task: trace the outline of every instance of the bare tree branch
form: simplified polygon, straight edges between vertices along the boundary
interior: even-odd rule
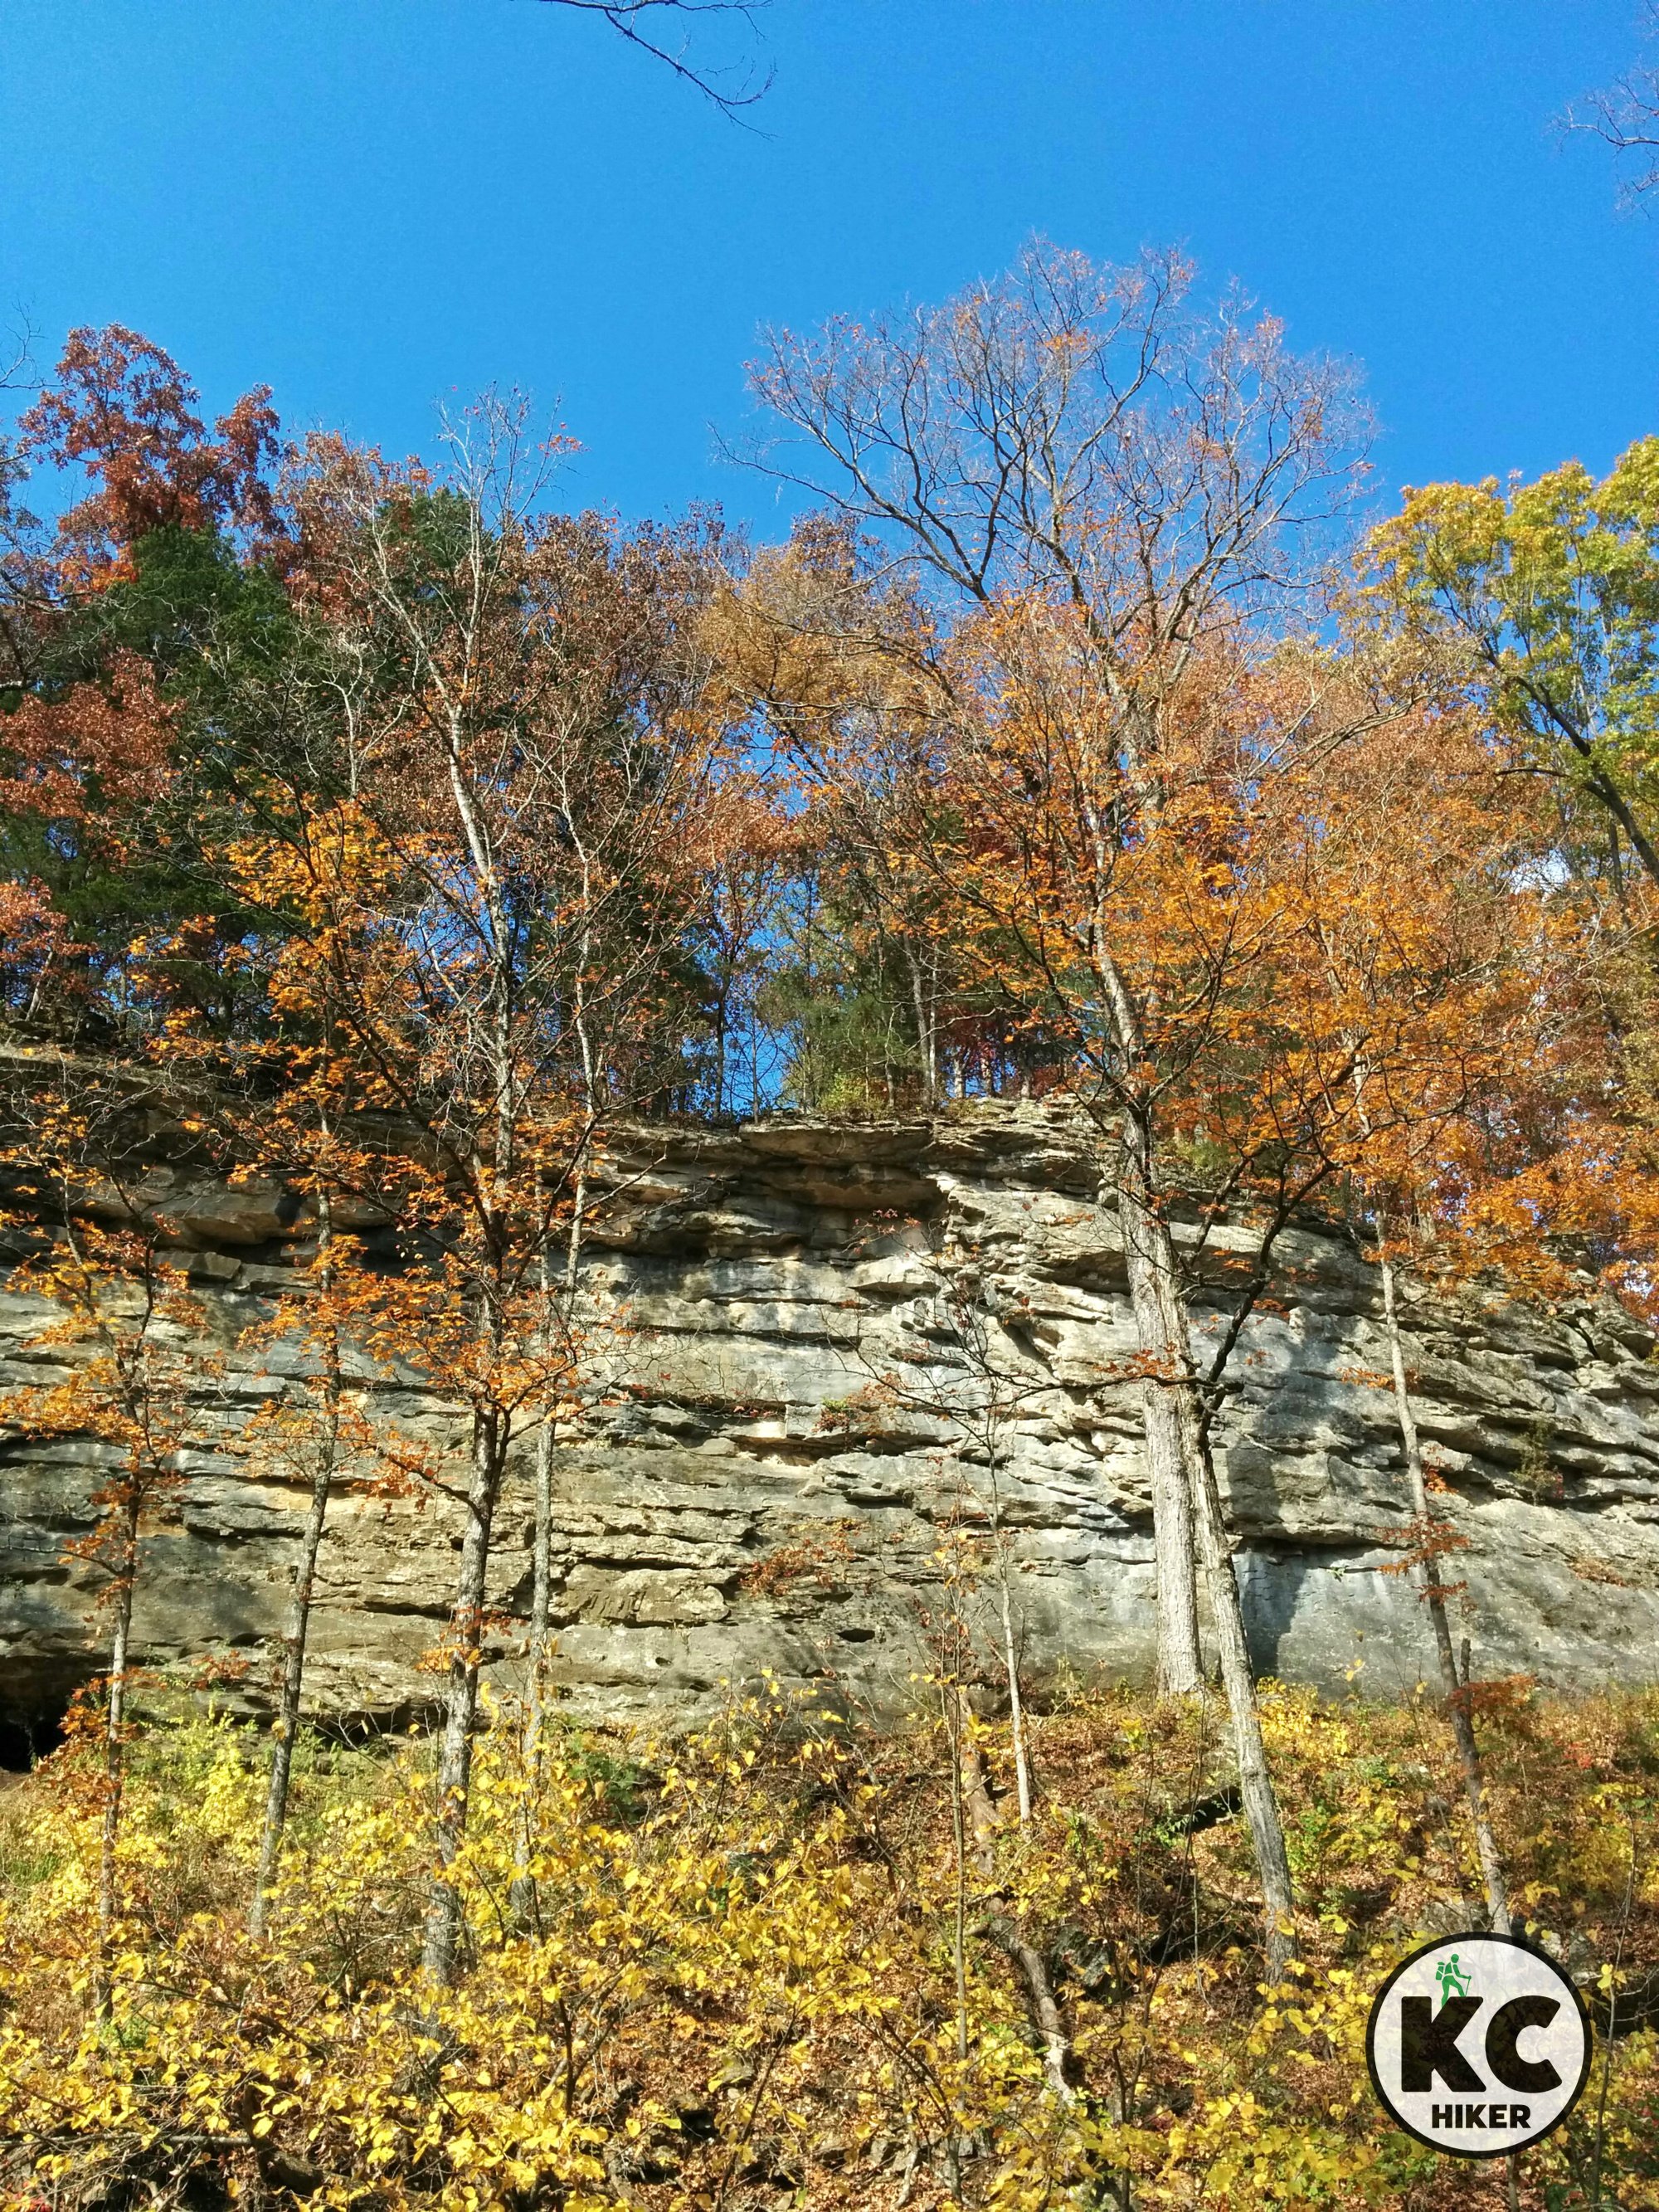
[[[561,6],[601,18],[623,38],[665,66],[733,121],[763,98],[774,82],[775,70],[769,65],[763,73],[757,60],[710,66],[691,57],[693,20],[704,17],[738,18],[753,34],[757,12],[770,0],[543,0],[543,4]],[[677,41],[665,34],[669,25],[677,24],[682,33]]]
[[[39,380],[33,368],[33,330],[27,317],[19,311],[0,349],[0,392],[38,389]]]
[[[1613,149],[1622,166],[1617,200],[1622,212],[1646,206],[1659,186],[1659,66],[1650,63],[1638,65],[1620,75],[1611,85],[1591,92],[1571,105],[1557,120],[1559,130],[1597,137]],[[1643,10],[1644,39],[1659,39],[1659,0],[1646,0]]]

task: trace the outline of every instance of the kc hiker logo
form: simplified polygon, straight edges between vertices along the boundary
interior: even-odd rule
[[[1583,2089],[1591,2062],[1589,2019],[1572,1981],[1548,1956],[1515,1939],[1473,1931],[1425,1945],[1394,1970],[1374,2002],[1366,2032],[1367,2062],[1380,2101],[1401,2128],[1434,2148],[1464,2157],[1487,2158],[1518,2150],[1546,2136],[1564,2120]]]

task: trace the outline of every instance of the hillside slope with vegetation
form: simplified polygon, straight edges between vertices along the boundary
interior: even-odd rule
[[[1253,1863],[1215,1704],[1086,1696],[1039,1717],[1030,1745],[1036,1796],[1022,1820],[1007,1729],[977,1720],[951,1689],[948,1637],[920,1693],[934,1722],[876,1740],[775,1698],[738,1708],[690,1741],[556,1734],[527,1772],[509,1726],[483,1738],[462,1861],[464,1979],[436,1996],[420,1971],[434,1774],[428,1747],[307,1750],[295,1778],[288,1860],[261,1939],[247,1933],[264,1782],[246,1731],[198,1721],[147,1737],[128,1781],[126,1875],[107,2009],[97,2014],[98,1765],[88,1744],[65,1750],[0,1801],[0,2150],[15,2202],[66,2208],[161,2204],[785,2208],[1379,2205],[1428,2212],[1505,2203],[1504,2168],[1441,2159],[1393,2130],[1374,2102],[1362,2057],[1364,2017],[1386,1969],[1420,1937],[1477,1919],[1480,1881],[1451,1736],[1431,1706],[1319,1705],[1309,1693],[1264,1689],[1263,1717],[1297,1887],[1300,1956],[1282,1989],[1261,1990]],[[1518,1920],[1576,1975],[1604,2035],[1589,2089],[1563,2133],[1525,2155],[1516,2186],[1528,2209],[1657,2204],[1659,1708],[1651,1698],[1553,1705],[1518,1693],[1485,1704],[1490,1791]]]

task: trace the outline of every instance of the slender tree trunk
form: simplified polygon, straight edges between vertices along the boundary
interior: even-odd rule
[[[555,1437],[551,1423],[544,1420],[537,1443],[532,1595],[529,1644],[530,1679],[526,1726],[526,1758],[533,1779],[538,1771],[545,1706],[545,1670],[549,1656],[553,1503],[552,1472]],[[566,1251],[563,1287],[568,1316],[572,1313],[579,1277],[587,1189],[586,1166],[578,1169]],[[553,1291],[546,1252],[542,1255],[542,1284],[550,1336]]]
[[[1016,1966],[1025,1984],[1034,2024],[1043,2045],[1045,2070],[1051,2091],[1064,2103],[1072,2103],[1075,2094],[1066,2076],[1072,2048],[1045,1960],[1013,1914],[997,1905],[985,1923],[988,1933]],[[971,1721],[959,1691],[951,1691],[956,1702],[955,1744],[965,1785],[958,1790],[973,1831],[976,1863],[982,1881],[994,1892],[996,1887],[995,1836],[999,1819],[987,1785],[983,1764]]]
[[[1152,1556],[1157,1565],[1157,1686],[1164,1697],[1190,1697],[1203,1687],[1203,1660],[1199,1650],[1199,1586],[1192,1557],[1192,1501],[1182,1441],[1182,1418],[1170,1375],[1141,1382],[1141,1428],[1146,1437],[1146,1465],[1152,1484]],[[1153,1225],[1142,1203],[1119,1189],[1119,1219],[1124,1225],[1124,1255],[1128,1269],[1128,1294],[1141,1349],[1157,1358],[1164,1348],[1164,1324],[1151,1246]]]
[[[94,2011],[100,2019],[108,2018],[112,1997],[111,1972],[117,1902],[117,1864],[125,1785],[125,1717],[131,1622],[137,1577],[140,1492],[135,1482],[123,1504],[118,1570],[114,1585],[113,1613],[104,1737],[104,1804],[101,1826],[97,1897],[98,1942],[94,1981]]]
[[[500,1486],[502,1453],[498,1414],[475,1414],[466,1516],[452,1632],[456,1643],[451,1656],[445,1721],[437,1778],[438,1804],[434,1838],[438,1860],[426,1922],[422,1955],[423,1972],[439,1987],[452,1984],[456,1972],[462,1923],[462,1899],[452,1872],[465,1833],[482,1656],[481,1650],[490,1540]]]
[[[1033,1799],[1008,1547],[1000,1502],[1000,1417],[994,1401],[999,1382],[992,1366],[989,1352],[975,1332],[969,1340],[982,1362],[987,1389],[991,1395],[984,1431],[989,1489],[989,1516],[992,1540],[995,1552],[1000,1628],[1009,1696],[1011,1738],[1014,1759],[1018,1816],[1023,1829],[1030,1823]]]
[[[309,1617],[318,1561],[336,1469],[341,1396],[341,1370],[338,1339],[331,1322],[325,1358],[324,1392],[325,1431],[314,1467],[309,1506],[302,1530],[283,1644],[283,1668],[278,1713],[273,1732],[266,1805],[249,1920],[249,1933],[260,1939],[267,1933],[270,1893],[279,1866],[289,1800],[294,1752],[300,1726]],[[331,1289],[332,1215],[326,1192],[319,1194],[320,1287],[325,1298]]]
[[[1011,1734],[1014,1758],[1018,1815],[1022,1828],[1030,1825],[1032,1814],[1032,1795],[1018,1651],[1006,1549],[1000,1529],[997,1533],[1000,1609],[1005,1662],[1009,1685]]]
[[[529,1929],[537,1923],[537,1887],[531,1868],[540,1792],[545,1674],[550,1613],[553,1438],[551,1423],[544,1419],[536,1441],[532,1597],[527,1646],[528,1669],[521,1747],[523,1802],[514,1846],[514,1872],[510,1894],[514,1917],[520,1928]]]
[[[544,1677],[550,1640],[554,1435],[551,1421],[544,1421],[536,1442],[532,1600],[528,1643],[529,1679],[527,1687],[525,1735],[525,1760],[532,1784],[538,1773],[544,1715]]]
[[[1197,1538],[1214,1615],[1219,1668],[1229,1709],[1243,1810],[1249,1832],[1263,1894],[1267,1980],[1279,1982],[1297,1948],[1291,1925],[1294,1897],[1281,1820],[1268,1763],[1244,1630],[1239,1591],[1208,1444],[1194,1417],[1190,1443],[1195,1471],[1194,1504]]]
[[[1237,1579],[1216,1483],[1172,1238],[1155,1204],[1153,1133],[1148,1114],[1135,1102],[1126,1102],[1121,1115],[1119,1190],[1130,1197],[1121,1225],[1141,1351],[1155,1359],[1176,1406],[1181,1462],[1192,1523],[1214,1613],[1218,1659],[1239,1772],[1242,1806],[1250,1833],[1263,1896],[1266,1959],[1269,1980],[1278,1982],[1295,1948],[1291,1923],[1293,1894],[1280,1817],[1266,1753]],[[1135,1006],[1111,957],[1103,921],[1097,918],[1093,958],[1111,1013],[1117,1049],[1127,1069],[1138,1066],[1146,1056]]]
[[[1425,1600],[1430,1609],[1444,1698],[1461,1765],[1492,1925],[1498,1933],[1510,1934],[1511,1923],[1502,1862],[1486,1808],[1483,1767],[1468,1698],[1467,1662],[1461,1676],[1454,1647],[1447,1601],[1436,1558],[1425,1558],[1420,1568]],[[1426,1525],[1431,1513],[1416,1422],[1411,1403],[1398,1312],[1395,1272],[1386,1245],[1387,1223],[1379,1217],[1377,1236],[1386,1334],[1389,1351],[1395,1403],[1415,1520]]]
[[[269,1781],[259,1856],[249,1917],[249,1932],[258,1939],[267,1934],[270,1892],[278,1870],[288,1806],[294,1751],[300,1725],[308,1624],[317,1563],[332,1486],[334,1455],[331,1446],[325,1449],[314,1474],[308,1510],[302,1531],[289,1619],[283,1641],[283,1668],[279,1711],[273,1731]]]
[[[1186,1309],[1180,1294],[1173,1243],[1165,1224],[1148,1205],[1140,1211],[1134,1234],[1145,1254],[1157,1335],[1142,1348],[1156,1354],[1170,1380],[1160,1387],[1172,1403],[1192,1528],[1210,1595],[1223,1687],[1227,1700],[1243,1813],[1261,1883],[1268,1980],[1279,1981],[1296,1947],[1290,1925],[1294,1900],[1283,1829],[1266,1753],[1237,1581],[1200,1407]],[[1144,1189],[1151,1187],[1145,1133],[1126,1115],[1134,1149],[1144,1155],[1133,1162]]]
[[[1192,1695],[1202,1684],[1194,1560],[1193,1498],[1195,1480],[1173,1397],[1190,1370],[1183,1315],[1177,1334],[1170,1334],[1170,1308],[1178,1304],[1172,1244],[1156,1206],[1154,1132],[1149,1114],[1122,1082],[1113,1086],[1119,1105],[1115,1186],[1130,1295],[1140,1350],[1159,1370],[1142,1382],[1143,1421],[1153,1502],[1155,1561],[1158,1582],[1157,1684],[1164,1695]],[[1110,1023],[1115,1060],[1122,1072],[1137,1068],[1146,1061],[1141,1013],[1111,951],[1108,905],[1116,841],[1092,805],[1085,810],[1092,854],[1096,905],[1090,928],[1091,958]],[[1140,785],[1142,748],[1131,736],[1131,781]],[[1156,820],[1160,801],[1155,787],[1147,784],[1142,798]]]
[[[550,1604],[554,1429],[551,1415],[545,1413],[537,1435],[533,1492],[532,1588],[527,1642],[527,1666],[523,1749],[527,1772],[533,1768],[538,1756],[543,1718],[544,1672],[547,1657]],[[553,1291],[547,1253],[544,1250],[539,1262],[544,1346],[551,1342]]]
[[[527,1677],[521,1753],[526,1801],[515,1850],[514,1907],[522,1923],[533,1916],[534,1893],[528,1869],[540,1775],[546,1700],[546,1671],[550,1637],[554,1429],[550,1419],[544,1418],[537,1437],[534,1482],[532,1598],[527,1643]],[[586,1199],[586,1170],[578,1170],[565,1257],[564,1289],[568,1311],[572,1306],[578,1280]],[[540,1260],[541,1286],[548,1342],[551,1341],[554,1292],[549,1256],[544,1249]]]
[[[1203,1686],[1198,1621],[1193,1519],[1176,1390],[1167,1376],[1142,1382],[1142,1417],[1153,1504],[1153,1535],[1157,1581],[1157,1687],[1166,1696],[1194,1695]],[[1143,1351],[1158,1358],[1167,1352],[1163,1310],[1157,1282],[1156,1223],[1135,1184],[1134,1170],[1126,1148],[1118,1188],[1119,1217],[1138,1339]]]
[[[923,1102],[931,1105],[938,1097],[936,1043],[929,1018],[927,999],[921,964],[914,951],[908,945],[903,947],[910,982]]]
[[[957,2057],[965,2059],[969,2045],[966,1956],[967,1881],[963,1769],[963,1700],[954,1683],[949,1683],[943,1691],[950,1752],[954,1884],[953,1962],[957,2005],[956,2033]]]

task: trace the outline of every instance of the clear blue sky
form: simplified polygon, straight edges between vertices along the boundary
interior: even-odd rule
[[[172,349],[217,407],[264,380],[292,424],[336,423],[398,453],[428,444],[435,399],[493,382],[526,386],[584,441],[568,495],[641,514],[709,496],[768,529],[771,494],[713,461],[710,426],[742,427],[742,364],[757,325],[936,296],[1001,265],[1031,230],[1109,258],[1174,240],[1288,319],[1296,343],[1360,361],[1382,424],[1382,483],[1540,469],[1573,454],[1596,466],[1659,422],[1659,221],[1618,218],[1605,150],[1553,137],[1552,115],[1634,57],[1636,0],[779,0],[760,18],[777,83],[745,132],[595,22],[532,0],[5,0],[0,13],[0,303],[27,313],[46,359],[71,324],[125,320]]]

